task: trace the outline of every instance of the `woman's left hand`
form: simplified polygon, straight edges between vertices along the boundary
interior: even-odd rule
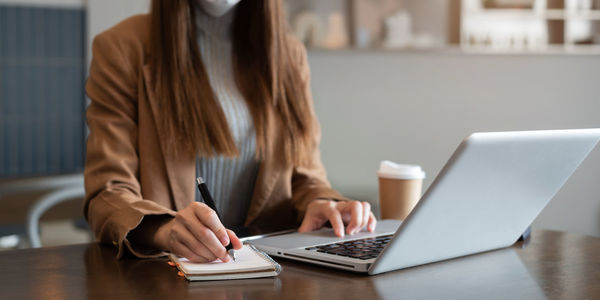
[[[361,231],[366,226],[368,231],[372,232],[375,228],[376,224],[376,220],[371,210],[369,202],[351,201],[337,201],[321,199],[317,199],[309,203],[307,210],[302,223],[298,231],[301,232],[307,232],[321,228],[328,220],[330,222],[335,234],[339,237],[344,237],[344,225],[347,224],[345,232],[350,235]]]

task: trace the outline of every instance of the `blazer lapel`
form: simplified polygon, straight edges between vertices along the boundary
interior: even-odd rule
[[[247,216],[244,224],[247,226],[255,220],[262,210],[267,202],[273,191],[273,189],[278,179],[281,172],[275,172],[273,166],[271,166],[272,162],[265,160],[260,165],[258,174],[252,199],[249,207]]]
[[[154,122],[158,132],[160,146],[163,156],[166,170],[173,202],[177,210],[182,209],[194,201],[195,178],[195,159],[194,155],[186,154],[181,154],[178,158],[167,150],[167,142],[163,139],[160,129],[160,119],[163,115],[160,111],[159,105],[151,87],[151,74],[149,65],[144,65],[143,70],[144,83],[146,95],[146,99],[150,104],[153,115]],[[142,102],[144,99],[140,99]]]
[[[279,152],[277,152],[280,145],[274,143],[276,139],[277,134],[276,130],[278,126],[269,126],[267,140],[272,143],[268,146],[270,149],[269,153],[260,164],[252,199],[249,207],[247,216],[245,221],[245,225],[248,225],[256,219],[268,201],[278,180],[282,173],[279,169],[280,167],[277,162],[274,154]],[[271,124],[274,124],[275,119],[272,113],[267,113],[267,118],[271,118]]]

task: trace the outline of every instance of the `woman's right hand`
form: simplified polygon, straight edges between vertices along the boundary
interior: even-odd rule
[[[175,217],[158,228],[154,236],[154,243],[162,249],[166,250],[172,253],[186,258],[193,262],[209,262],[218,259],[227,262],[230,258],[226,251],[225,246],[231,242],[234,249],[237,250],[242,247],[242,243],[233,231],[225,228],[220,221],[216,213],[211,208],[204,204],[199,202],[193,202],[184,209],[177,212]]]

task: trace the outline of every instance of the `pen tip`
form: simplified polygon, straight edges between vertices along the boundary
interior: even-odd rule
[[[204,181],[202,177],[198,177],[197,179],[197,183],[200,184],[204,183]]]

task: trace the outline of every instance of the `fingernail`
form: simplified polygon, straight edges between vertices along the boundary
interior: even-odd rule
[[[224,246],[228,245],[229,243],[229,239],[227,235],[225,235],[221,237],[220,240]]]
[[[230,260],[230,259],[229,255],[225,255],[224,258],[222,258],[220,259],[224,262],[229,262]]]

